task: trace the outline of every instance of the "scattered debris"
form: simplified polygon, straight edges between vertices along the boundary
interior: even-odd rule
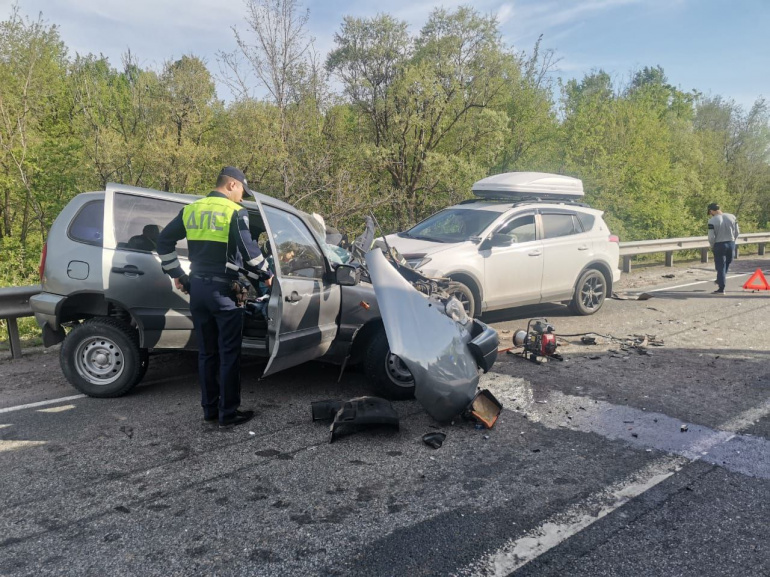
[[[503,406],[489,390],[483,389],[475,396],[467,412],[469,416],[478,421],[477,425],[480,424],[487,429],[491,429],[496,422],[503,407]]]
[[[689,429],[688,425],[686,424],[682,424],[680,427],[680,432],[682,432],[683,433],[688,431]]]
[[[662,278],[667,278],[672,279],[670,278],[675,278],[676,275],[671,273],[663,275],[662,274]]]
[[[613,292],[610,298],[617,300],[633,300],[644,301],[653,298],[653,295],[649,293],[643,293],[636,295],[629,295],[625,293],[621,293]]]
[[[490,435],[486,434],[482,436],[484,440],[488,440],[490,439]]]
[[[637,433],[633,433],[630,435],[634,438],[638,438],[638,434]]]
[[[432,432],[425,434],[422,438],[423,442],[434,449],[440,448],[446,438],[446,434],[441,432]]]
[[[597,343],[597,337],[584,335],[586,336],[581,336],[581,342],[586,345],[596,345]]]
[[[541,449],[537,448],[535,448],[531,450],[533,453],[537,453],[541,451]]]
[[[399,429],[399,418],[390,401],[376,397],[366,396],[352,399],[350,401],[330,400],[311,403],[313,420],[326,420],[334,418],[330,428],[329,442],[331,443],[339,436],[341,430],[353,429],[353,432],[363,427],[383,425],[390,426]]]

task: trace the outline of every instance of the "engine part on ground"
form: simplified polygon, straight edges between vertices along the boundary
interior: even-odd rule
[[[468,416],[482,424],[485,428],[490,429],[494,426],[502,410],[503,406],[488,389],[481,389],[474,398],[467,412]]]
[[[356,432],[363,428],[378,426],[389,426],[399,430],[399,417],[389,400],[370,396],[363,396],[346,401],[332,400],[315,402],[311,404],[313,420],[326,420],[334,418],[330,428],[329,442],[331,443],[342,434]]]
[[[514,333],[513,340],[514,347],[520,347],[524,349],[520,354],[524,357],[534,362],[543,363],[552,358],[558,360],[564,360],[557,352],[558,345],[554,327],[546,318],[532,318],[528,323],[526,330],[519,330]]]
[[[441,432],[432,432],[425,434],[422,438],[423,442],[434,449],[440,448],[446,438],[446,434]]]

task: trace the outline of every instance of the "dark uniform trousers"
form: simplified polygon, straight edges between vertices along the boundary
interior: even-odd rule
[[[205,418],[214,418],[218,414],[220,422],[234,414],[240,404],[240,368],[242,333],[244,318],[244,309],[236,306],[231,289],[231,281],[209,276],[193,274],[190,278],[190,307],[199,349],[199,375],[201,383],[202,404]]]
[[[719,290],[725,290],[726,276],[729,271],[729,267],[733,259],[733,255],[735,254],[735,242],[715,242],[713,248],[714,259],[717,276],[717,282]]]

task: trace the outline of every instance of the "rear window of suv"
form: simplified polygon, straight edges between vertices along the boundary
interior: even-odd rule
[[[67,236],[76,241],[99,246],[103,245],[104,200],[97,200],[85,204],[80,210],[70,224]]]

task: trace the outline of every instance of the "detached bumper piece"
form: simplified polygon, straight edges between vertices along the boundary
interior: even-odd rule
[[[337,400],[331,400],[315,402],[311,404],[313,420],[326,420],[333,419],[330,429],[329,442],[332,443],[337,438],[345,434],[357,432],[364,428],[383,426],[388,426],[399,430],[399,416],[389,401],[378,397],[364,396],[345,401]]]
[[[480,369],[486,374],[497,359],[499,343],[499,336],[495,330],[483,323],[477,320],[473,320],[473,325],[471,331],[472,340],[468,343],[468,347]]]

